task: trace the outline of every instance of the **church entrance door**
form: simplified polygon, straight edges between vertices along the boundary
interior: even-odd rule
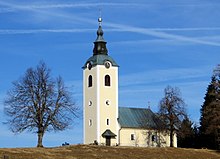
[[[106,146],[111,146],[111,139],[116,137],[116,135],[112,132],[110,131],[112,130],[107,129],[102,135],[102,137],[106,139]]]
[[[106,146],[111,146],[111,137],[106,137]]]

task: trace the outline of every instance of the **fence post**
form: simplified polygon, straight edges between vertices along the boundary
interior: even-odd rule
[[[5,155],[4,154],[3,159],[9,159],[9,156]]]

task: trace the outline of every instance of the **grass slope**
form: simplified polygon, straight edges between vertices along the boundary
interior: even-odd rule
[[[193,149],[171,148],[151,148],[129,147],[109,147],[101,146],[79,145],[62,147],[52,148],[4,148],[0,149],[0,158],[11,159],[92,159],[148,159],[220,159],[220,153],[215,151],[204,149]]]

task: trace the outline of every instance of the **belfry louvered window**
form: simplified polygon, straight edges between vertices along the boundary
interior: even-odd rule
[[[105,86],[111,86],[111,79],[109,75],[106,75],[105,78]]]
[[[91,74],[88,78],[88,87],[92,87],[92,77]]]

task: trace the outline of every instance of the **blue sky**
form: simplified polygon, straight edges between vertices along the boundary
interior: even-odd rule
[[[32,0],[0,0],[0,82],[0,119],[3,123],[5,119],[3,112],[3,101],[7,91],[12,87],[11,82],[17,79],[23,75],[27,68],[36,66],[42,59],[52,70],[53,76],[61,75],[67,85],[71,88],[74,93],[74,98],[77,102],[78,106],[82,108],[82,67],[85,61],[92,55],[93,43],[96,38],[96,32],[98,25],[99,10],[102,10],[104,37],[107,42],[107,47],[109,51],[109,55],[115,59],[120,66],[119,71],[119,106],[142,107],[146,107],[150,106],[155,113],[158,109],[158,104],[163,95],[164,88],[168,85],[179,87],[182,93],[182,97],[187,105],[188,114],[195,123],[199,122],[200,114],[200,110],[212,72],[216,65],[220,63],[220,11],[220,0],[214,0],[128,0],[77,0],[73,1],[69,0],[40,0],[36,1]],[[82,143],[82,117],[75,122],[71,128],[65,131],[56,133],[47,133],[44,139],[44,146],[59,146],[65,141],[73,144]],[[28,133],[24,133],[17,135],[12,134],[4,124],[0,123],[0,147],[19,147],[36,146],[37,139],[36,134]]]

